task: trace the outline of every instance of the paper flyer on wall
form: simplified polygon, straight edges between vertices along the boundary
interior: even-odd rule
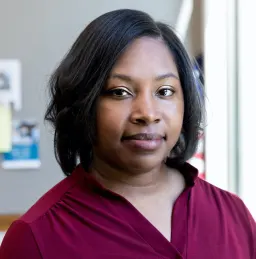
[[[16,120],[12,122],[12,147],[10,152],[4,153],[3,152],[2,168],[7,169],[28,169],[39,168],[41,164],[39,154],[39,142],[40,138],[39,125],[35,121],[29,120]]]
[[[0,153],[7,152],[9,152],[11,149],[11,138],[12,124],[11,122],[12,118],[10,105],[6,104],[4,105],[0,103]]]
[[[13,109],[17,111],[21,109],[22,100],[21,95],[22,97],[21,90],[21,63],[19,60],[15,59],[0,59],[0,103],[3,104],[8,104],[12,103]]]

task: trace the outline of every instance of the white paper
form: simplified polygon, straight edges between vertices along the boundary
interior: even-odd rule
[[[0,102],[1,104],[5,104],[12,103],[15,110],[20,110],[22,105],[21,90],[21,64],[19,60],[13,59],[0,59]]]

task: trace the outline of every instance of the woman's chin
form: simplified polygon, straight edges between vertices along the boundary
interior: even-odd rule
[[[140,172],[148,172],[161,167],[163,163],[164,159],[164,158],[155,157],[149,156],[136,158],[136,156],[133,156],[135,157],[131,157],[128,161],[125,162],[126,166],[129,170],[129,171]]]

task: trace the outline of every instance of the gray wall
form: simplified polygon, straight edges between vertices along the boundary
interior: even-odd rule
[[[40,122],[41,138],[41,144],[40,146],[42,167],[38,170],[24,170],[12,171],[0,169],[0,214],[5,213],[22,213],[28,209],[39,197],[62,178],[63,176],[55,160],[53,153],[52,136],[50,128],[44,125],[43,118],[47,98],[46,89],[46,85],[49,75],[59,61],[69,48],[82,29],[93,19],[104,12],[120,8],[130,8],[143,10],[151,14],[155,18],[167,22],[172,25],[175,24],[181,1],[179,0],[160,0],[156,1],[142,0],[129,0],[124,1],[118,0],[95,0],[91,1],[81,0],[45,0],[41,1],[29,0],[0,0],[0,58],[16,58],[21,60],[22,66],[22,83],[23,107],[21,111],[14,114],[14,118],[21,119],[35,118]]]

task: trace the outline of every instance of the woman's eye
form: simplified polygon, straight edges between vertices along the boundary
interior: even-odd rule
[[[159,90],[158,93],[160,96],[169,97],[167,96],[171,96],[175,93],[174,92],[172,89],[168,88],[163,88]]]
[[[113,89],[115,90],[111,90],[110,92],[113,96],[118,97],[125,97],[131,95],[130,93],[123,89]]]

